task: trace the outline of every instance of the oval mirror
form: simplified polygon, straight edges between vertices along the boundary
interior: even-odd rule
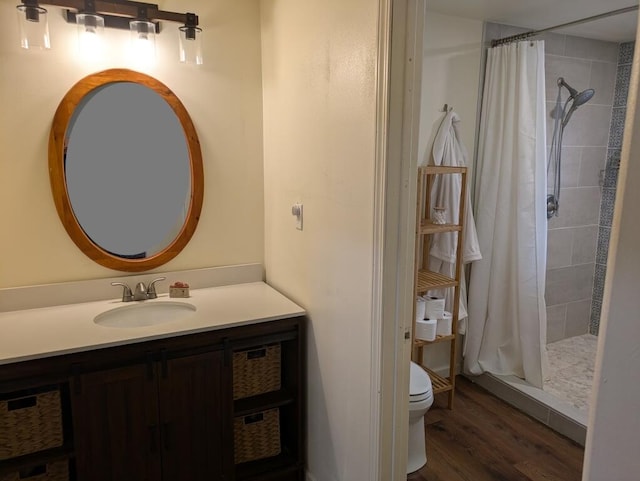
[[[178,98],[162,83],[147,75],[124,69],[112,69],[85,77],[72,87],[62,100],[55,114],[49,140],[49,166],[52,191],[57,211],[66,230],[76,245],[95,262],[113,269],[132,272],[152,269],[169,261],[182,250],[194,233],[201,211],[203,196],[203,178],[201,150],[195,129],[186,110]]]

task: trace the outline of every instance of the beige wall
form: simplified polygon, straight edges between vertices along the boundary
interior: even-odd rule
[[[446,102],[461,118],[460,128],[463,140],[472,161],[476,134],[476,116],[478,108],[478,86],[480,72],[483,21],[449,16],[427,11],[424,41],[422,94],[419,149],[419,160],[422,165],[429,161],[434,137],[444,116],[443,107]]]
[[[308,338],[308,465],[311,478],[318,481],[370,479],[371,470],[377,461],[371,454],[371,341],[374,181],[376,126],[376,75],[378,0],[303,2],[296,0],[263,0],[261,4],[263,72],[265,183],[265,261],[268,282],[308,310],[310,320]],[[297,201],[304,202],[304,231],[296,230],[290,206]]]
[[[197,11],[204,30],[205,65],[198,68],[180,64],[177,60],[177,24],[166,23],[158,39],[158,60],[155,66],[143,67],[131,65],[123,53],[129,32],[112,30],[107,32],[109,43],[104,61],[82,64],[75,56],[75,28],[65,23],[59,8],[50,7],[49,23],[53,48],[46,52],[23,51],[19,46],[14,2],[1,2],[0,7],[0,119],[0,217],[2,223],[0,242],[0,288],[113,276],[114,272],[98,265],[83,255],[69,239],[58,218],[50,193],[47,162],[47,144],[51,120],[60,100],[73,84],[86,75],[106,68],[125,67],[143,71],[159,79],[176,93],[190,113],[201,141],[205,175],[205,199],[199,226],[190,243],[180,255],[157,271],[175,270],[263,261],[263,196],[261,75],[259,2],[240,2],[232,0],[172,0],[162,2],[162,8],[177,11]]]
[[[444,116],[443,107],[446,103],[460,115],[461,121],[460,130],[463,141],[469,153],[469,163],[473,162],[476,131],[476,117],[478,109],[478,85],[480,73],[483,22],[478,20],[449,16],[427,11],[425,22],[422,74],[422,96],[420,114],[420,134],[418,146],[418,158],[421,165],[430,161],[433,141]],[[450,352],[449,344],[441,343],[424,350],[424,362],[434,369],[447,373]]]

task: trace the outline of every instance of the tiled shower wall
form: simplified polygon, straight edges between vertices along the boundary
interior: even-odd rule
[[[545,298],[547,305],[547,341],[551,342],[587,333],[589,329],[598,234],[600,205],[602,201],[601,172],[605,168],[617,71],[618,43],[555,34],[545,41],[546,98],[547,102],[547,145],[550,149],[554,124],[551,114],[555,108],[558,91],[557,80],[560,76],[576,90],[595,89],[595,95],[590,101],[577,109],[565,128],[562,147],[560,206],[557,217],[549,219],[546,287]],[[568,91],[562,88],[562,102],[568,97]]]
[[[589,332],[592,315],[592,298],[600,218],[600,205],[602,201],[601,174],[607,161],[609,134],[618,66],[619,44],[553,33],[547,33],[534,38],[545,41],[545,56],[547,117],[547,143],[550,148],[553,130],[553,119],[550,115],[554,109],[558,92],[557,79],[561,77],[578,91],[593,87],[596,92],[593,98],[574,113],[564,132],[562,152],[562,177],[559,215],[549,220],[547,268],[545,300],[547,304],[547,341],[551,342]],[[525,32],[525,29],[487,22],[484,35],[485,46],[492,39],[505,37]],[[566,100],[568,92],[563,88],[562,99]]]
[[[591,314],[589,330],[591,334],[598,335],[600,319],[610,235],[614,208],[622,142],[626,112],[626,105],[629,87],[635,42],[621,43],[619,48],[617,72],[607,155],[607,160],[604,175],[599,222],[599,229],[592,299]]]

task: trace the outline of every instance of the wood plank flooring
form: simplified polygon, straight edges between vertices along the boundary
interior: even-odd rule
[[[428,464],[419,471],[408,476],[407,481],[580,481],[584,451],[582,447],[519,411],[459,375],[456,381],[456,394],[452,412],[446,408],[446,396],[436,395],[436,401],[425,417]]]

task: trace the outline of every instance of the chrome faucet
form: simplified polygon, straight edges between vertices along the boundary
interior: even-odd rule
[[[147,295],[147,289],[144,283],[140,282],[136,284],[135,289],[133,296],[133,300],[138,301],[145,300],[148,298]]]
[[[114,282],[111,283],[112,286],[123,286],[123,291],[122,302],[140,301],[157,298],[157,293],[155,287],[155,283],[166,279],[165,276],[152,280],[148,287],[142,282],[136,284],[134,293],[132,292],[130,287],[126,283]]]

